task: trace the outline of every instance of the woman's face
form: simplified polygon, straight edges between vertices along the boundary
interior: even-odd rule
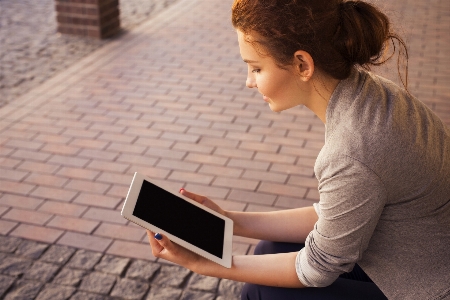
[[[250,88],[257,88],[259,92],[263,95],[263,100],[268,103],[272,111],[277,112],[302,104],[301,98],[302,98],[301,82],[298,78],[298,74],[293,66],[288,66],[285,70],[277,66],[273,58],[269,56],[261,56],[257,51],[252,44],[246,41],[246,36],[239,30],[237,30],[240,53],[243,60],[247,63],[248,69],[248,73],[246,82],[246,86]]]

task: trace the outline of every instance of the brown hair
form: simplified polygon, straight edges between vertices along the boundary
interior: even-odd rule
[[[394,53],[384,59],[383,54],[391,41],[395,51],[395,40],[401,45],[397,66],[400,71],[400,55],[404,56],[407,62],[407,52],[405,44],[401,38],[392,31],[388,17],[373,5],[361,1],[331,0],[234,0],[232,8],[232,23],[235,28],[240,30],[247,35],[256,32],[260,38],[251,42],[261,45],[267,55],[272,56],[280,67],[291,65],[294,53],[298,50],[304,50],[311,55],[317,68],[337,79],[344,79],[348,77],[354,65],[358,65],[369,70],[371,65],[380,65],[387,61]],[[400,76],[405,89],[407,85]],[[407,80],[407,63],[405,79]]]

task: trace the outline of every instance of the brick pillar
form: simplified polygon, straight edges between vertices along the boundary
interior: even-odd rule
[[[58,26],[58,32],[65,34],[71,34],[88,37],[92,37],[101,39],[109,37],[115,34],[120,30],[119,8],[119,0],[55,0]]]

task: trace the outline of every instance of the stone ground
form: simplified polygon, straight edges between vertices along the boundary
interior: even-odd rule
[[[65,69],[83,57],[109,42],[109,40],[99,40],[58,34],[53,0],[0,0],[0,107],[11,101]],[[126,0],[120,2],[120,13],[121,25],[123,34],[152,17],[176,1],[177,0]]]
[[[121,217],[120,212],[133,172],[138,171],[176,190],[183,188],[211,197],[225,209],[243,211],[267,211],[306,206],[318,201],[317,183],[313,173],[315,158],[323,145],[324,125],[306,109],[300,108],[276,114],[269,110],[257,92],[245,88],[246,67],[240,58],[235,33],[229,23],[230,2],[217,0],[179,0],[146,21],[102,46],[0,108],[0,299],[34,299],[27,292],[41,299],[58,299],[51,293],[60,291],[60,299],[83,297],[90,292],[95,297],[121,298],[126,293],[121,284],[135,279],[136,292],[144,290],[139,300],[173,287],[184,292],[175,299],[201,291],[205,296],[191,296],[196,299],[234,299],[223,292],[239,289],[240,283],[201,278],[189,273],[175,284],[165,281],[186,273],[184,269],[171,270],[174,266],[151,255],[144,231]],[[400,0],[382,3],[406,39],[410,53],[409,72],[409,89],[450,125],[450,43],[448,33],[450,29],[450,3],[446,0]],[[233,254],[250,254],[253,250],[256,240],[234,237]],[[388,66],[376,71],[393,80],[398,80],[394,60]],[[135,266],[143,263],[145,270],[159,268],[153,275],[133,275]],[[100,282],[92,287],[90,282]]]
[[[218,300],[239,299],[239,294],[242,284],[227,280],[193,274],[184,268],[177,266],[121,257],[59,245],[53,245],[11,237],[0,236],[0,299],[26,299],[55,300],[62,299],[93,300],[124,299],[167,300],[171,299],[196,300]]]

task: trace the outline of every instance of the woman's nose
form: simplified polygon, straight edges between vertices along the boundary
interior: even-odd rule
[[[254,88],[256,87],[256,83],[254,79],[250,77],[247,77],[246,82],[246,86],[249,88]]]

